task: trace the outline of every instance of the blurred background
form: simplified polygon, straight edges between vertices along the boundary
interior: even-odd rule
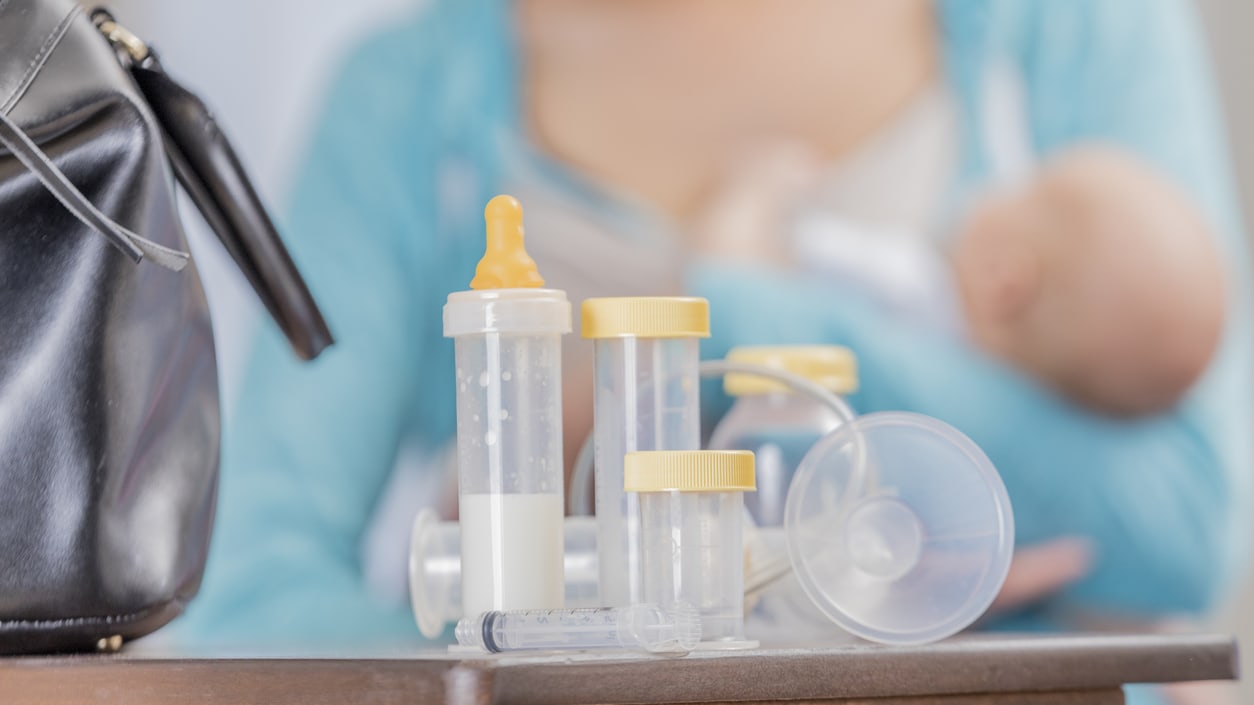
[[[312,3],[296,0],[179,0],[115,0],[112,5],[121,21],[156,45],[169,69],[207,99],[234,140],[264,199],[281,215],[286,192],[330,75],[347,50],[368,33],[418,9],[422,0],[357,0],[351,3]],[[1195,0],[1209,32],[1216,72],[1226,107],[1231,146],[1246,215],[1254,213],[1254,83],[1247,78],[1252,55],[1247,33],[1254,25],[1254,4],[1243,0]],[[199,223],[189,227],[211,299],[219,344],[226,408],[230,409],[243,360],[257,319],[257,309],[245,285]],[[1247,578],[1246,587],[1207,625],[1209,629],[1237,634],[1244,644],[1244,673],[1254,673],[1254,583]],[[1254,684],[1246,680],[1244,701],[1254,702]]]

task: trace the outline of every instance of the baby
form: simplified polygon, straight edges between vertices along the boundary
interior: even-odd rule
[[[1210,233],[1185,195],[1150,168],[1115,150],[1089,147],[1071,150],[1046,163],[1031,184],[1017,191],[982,201],[972,212],[949,253],[969,333],[976,344],[1051,385],[1069,397],[1096,410],[1126,417],[1162,411],[1179,400],[1206,368],[1218,344],[1225,314],[1225,271]]]
[[[810,210],[784,247],[748,234],[773,232],[766,222],[780,223],[806,171],[780,161],[765,163],[729,190],[725,209],[716,205],[696,230],[697,246],[759,259],[790,259],[876,299],[897,315],[910,315],[924,325],[939,325],[963,331],[975,344],[1093,410],[1117,416],[1136,416],[1162,411],[1177,402],[1205,370],[1218,344],[1225,313],[1225,270],[1208,228],[1182,191],[1128,154],[1106,147],[1086,146],[1071,149],[1043,163],[1029,182],[1014,189],[991,192],[976,203],[942,254],[921,238],[876,231]]]

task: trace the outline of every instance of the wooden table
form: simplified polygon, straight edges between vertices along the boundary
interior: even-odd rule
[[[1123,703],[1122,685],[1129,683],[1232,679],[1236,677],[1236,644],[1222,636],[1048,636],[1016,637],[976,635],[918,647],[853,646],[821,649],[778,649],[724,653],[697,653],[677,659],[625,654],[548,654],[531,656],[461,657],[433,651],[359,658],[170,658],[125,652],[111,656],[32,657],[0,659],[0,703],[180,703],[351,704],[444,703],[451,705],[592,705],[798,701],[885,705],[974,704],[1059,705]]]

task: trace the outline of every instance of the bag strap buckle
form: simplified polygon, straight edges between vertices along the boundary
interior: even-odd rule
[[[142,64],[149,58],[151,51],[147,44],[139,37],[123,26],[117,23],[109,13],[101,8],[92,12],[91,18],[95,26],[108,40],[114,47],[122,50],[137,64]]]

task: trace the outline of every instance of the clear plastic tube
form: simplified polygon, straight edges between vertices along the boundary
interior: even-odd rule
[[[719,648],[747,648],[753,646],[744,637],[744,615],[742,526],[743,501],[741,492],[640,492],[643,543],[642,550],[644,600],[664,604],[683,601],[697,605],[701,615],[705,642],[722,644]]]
[[[635,450],[696,450],[700,443],[700,422],[697,395],[698,340],[694,338],[655,339],[626,337],[596,341],[596,397],[595,434],[596,518],[599,529],[601,587],[605,604],[619,606],[642,601],[640,570],[640,543],[639,510],[635,496],[623,492],[623,456]]]
[[[684,297],[617,297],[586,300],[582,307],[582,336],[594,340],[594,375],[595,497],[600,557],[601,594],[604,605],[620,606],[642,602],[641,582],[639,510],[635,496],[623,492],[623,455],[638,450],[696,450],[700,444],[700,416],[698,374],[700,338],[708,335],[708,303],[703,299]]]
[[[754,489],[753,453],[745,451],[657,451],[630,453],[624,458],[625,489],[638,495],[641,517],[643,593],[645,602],[664,605],[682,603],[693,604],[700,612],[703,634],[701,648],[724,649],[751,648],[757,645],[744,637],[744,556],[742,538],[743,493]]]
[[[476,647],[492,653],[521,650],[594,649],[618,649],[641,650],[657,653],[685,653],[692,650],[701,639],[701,621],[695,609],[690,605],[680,603],[663,608],[653,604],[640,604],[622,607],[550,610],[491,611],[460,620],[455,631],[458,644],[467,647]]]

